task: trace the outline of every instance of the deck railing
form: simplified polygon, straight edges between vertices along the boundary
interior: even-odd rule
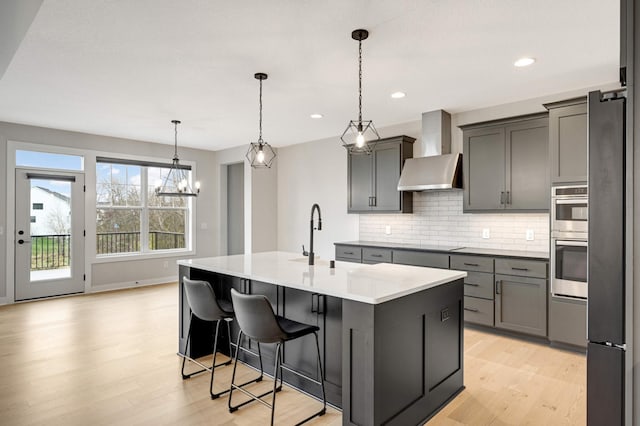
[[[52,234],[48,235],[31,235],[31,270],[47,270],[68,267],[70,263],[70,234]],[[110,232],[96,234],[96,242],[97,254],[106,254],[136,252],[140,251],[140,232]],[[185,238],[184,233],[174,232],[153,231],[149,232],[149,246],[151,250],[165,250],[185,247]]]
[[[105,254],[135,252],[140,251],[140,232],[111,232],[107,233],[97,233],[97,254]],[[151,231],[149,234],[149,248],[152,250],[165,250],[185,247],[185,242],[184,233],[159,231]]]
[[[69,266],[70,234],[55,234],[51,235],[31,235],[31,270],[45,270],[62,268]]]

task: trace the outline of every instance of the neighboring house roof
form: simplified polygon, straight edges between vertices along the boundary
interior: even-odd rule
[[[42,187],[38,186],[34,187],[42,190],[60,199],[65,202],[69,203],[71,198],[67,196],[58,192]]]

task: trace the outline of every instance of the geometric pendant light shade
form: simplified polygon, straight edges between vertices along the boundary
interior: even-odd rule
[[[248,150],[246,154],[246,157],[252,168],[270,168],[276,156],[276,153],[270,145],[262,139],[262,81],[268,78],[267,74],[263,73],[257,73],[253,76],[259,81],[259,136],[257,142],[251,142]]]
[[[342,144],[351,154],[371,154],[380,137],[372,121],[373,120],[362,120],[362,41],[368,38],[369,32],[363,29],[357,29],[352,32],[352,38],[357,41],[359,46],[358,53],[358,58],[359,70],[358,79],[359,83],[358,90],[359,95],[358,100],[358,120],[351,120],[341,137]]]

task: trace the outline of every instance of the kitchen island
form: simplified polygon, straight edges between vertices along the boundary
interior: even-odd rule
[[[318,325],[327,401],[343,410],[343,425],[418,424],[431,417],[463,388],[463,280],[466,272],[389,264],[365,265],[340,262],[332,269],[326,261],[316,260],[315,266],[308,266],[308,259],[296,253],[267,252],[245,255],[227,256],[179,261],[179,352],[184,353],[189,322],[189,309],[183,289],[182,278],[203,279],[211,283],[219,297],[228,298],[231,287],[244,293],[266,295],[276,313],[294,320]],[[286,343],[284,347],[284,362],[288,367],[319,380],[314,345],[302,338]],[[189,355],[196,357],[212,352],[212,325],[194,320]],[[318,397],[319,391],[285,370],[284,381]],[[273,374],[274,346],[261,345],[266,373]],[[241,352],[240,360],[257,367],[257,360]],[[231,334],[235,337],[239,329],[234,322]],[[247,348],[255,350],[251,342],[244,342]]]

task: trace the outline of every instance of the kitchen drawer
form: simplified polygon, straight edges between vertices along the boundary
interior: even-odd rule
[[[449,255],[441,253],[437,253],[417,251],[397,250],[393,250],[393,263],[417,266],[438,268],[447,269],[449,268]]]
[[[494,283],[493,274],[478,272],[468,272],[467,275],[464,279],[464,296],[470,296],[494,300]]]
[[[362,248],[362,258],[364,263],[392,263],[392,251],[388,249],[366,248]]]
[[[481,299],[479,298],[464,296],[464,318],[465,322],[477,323],[489,326],[494,326],[494,302],[491,300]]]
[[[452,255],[450,261],[450,269],[457,270],[471,271],[493,273],[494,269],[494,259],[490,257],[470,256],[456,255]]]
[[[336,259],[348,259],[353,261],[362,262],[362,250],[360,247],[348,246],[336,246]]]
[[[495,258],[495,270],[497,274],[511,275],[532,277],[539,278],[547,278],[547,263],[545,262],[527,260],[506,258]]]

